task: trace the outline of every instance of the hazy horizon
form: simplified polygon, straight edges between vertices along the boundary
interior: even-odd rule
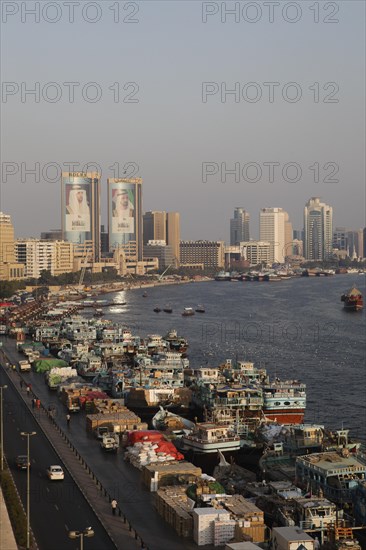
[[[233,14],[223,12],[222,2],[102,2],[75,2],[73,21],[63,2],[35,15],[24,12],[23,4],[33,10],[35,2],[2,2],[2,99],[1,182],[0,210],[11,215],[17,236],[39,236],[42,231],[60,227],[60,181],[55,182],[54,163],[67,172],[66,163],[77,162],[77,172],[88,162],[102,167],[102,224],[107,225],[107,177],[122,176],[125,168],[143,179],[143,209],[181,212],[181,237],[185,240],[208,239],[229,241],[229,225],[235,207],[243,207],[251,214],[251,237],[259,237],[259,209],[267,206],[281,207],[289,213],[294,229],[303,229],[303,208],[310,197],[317,196],[333,207],[333,225],[355,230],[365,226],[365,104],[365,4],[361,2],[286,2],[274,3],[252,2],[225,2],[226,10],[239,9]],[[39,162],[39,183],[23,171],[32,167]],[[297,182],[294,166],[302,172]],[[37,95],[26,94],[33,87]],[[225,177],[225,169],[235,171]]]

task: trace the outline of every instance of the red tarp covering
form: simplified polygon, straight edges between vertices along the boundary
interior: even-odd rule
[[[157,453],[162,452],[174,457],[176,461],[177,460],[184,460],[184,456],[178,452],[174,444],[166,440],[163,434],[158,431],[149,430],[151,431],[133,431],[129,432],[128,436],[128,440],[130,447],[136,443],[141,442],[150,442],[157,445],[159,447],[154,451]]]
[[[158,431],[150,430],[148,431],[133,431],[129,432],[128,437],[128,441],[131,446],[138,442],[154,442],[162,441],[166,438]]]

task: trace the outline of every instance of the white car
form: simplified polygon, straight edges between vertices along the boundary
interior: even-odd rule
[[[50,465],[47,470],[47,475],[50,480],[64,480],[64,472],[60,465]]]

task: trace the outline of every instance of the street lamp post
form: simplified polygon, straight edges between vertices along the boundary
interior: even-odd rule
[[[0,445],[1,449],[0,458],[0,471],[3,471],[4,446],[3,435],[3,389],[7,389],[7,385],[4,385],[0,386]]]
[[[36,435],[36,432],[21,432],[19,435],[27,437],[27,544],[26,548],[29,550],[30,546],[30,437]]]
[[[80,550],[83,550],[83,543],[84,537],[92,537],[94,536],[94,532],[92,528],[93,527],[88,527],[83,530],[85,531],[69,531],[69,535],[68,533],[69,538],[73,539],[80,538]]]

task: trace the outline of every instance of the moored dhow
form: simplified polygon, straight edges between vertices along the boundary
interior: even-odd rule
[[[216,453],[220,451],[223,453],[240,451],[240,438],[225,425],[207,422],[205,423],[197,423],[192,431],[189,435],[185,435],[180,438],[179,447],[181,451],[193,451],[197,453]]]
[[[278,377],[271,383],[263,383],[262,387],[263,391],[263,412],[266,418],[282,424],[302,424],[304,417],[306,405],[306,385],[296,380],[281,381]]]
[[[344,304],[344,309],[351,311],[360,311],[363,307],[363,298],[362,293],[355,287],[351,287],[353,288],[341,295],[341,300]]]

